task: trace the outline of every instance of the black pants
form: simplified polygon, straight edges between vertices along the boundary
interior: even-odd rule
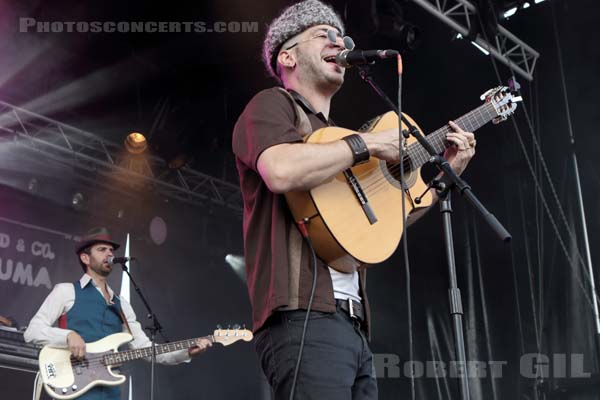
[[[378,393],[372,354],[365,336],[357,321],[338,308],[335,314],[312,311],[308,325],[300,370],[296,386],[295,400],[324,400],[377,399]],[[301,338],[304,319],[306,314],[304,310],[276,312],[255,335],[255,346],[264,372],[273,390],[276,400],[288,400],[290,392]]]

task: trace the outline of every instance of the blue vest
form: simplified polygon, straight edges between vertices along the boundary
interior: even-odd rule
[[[82,289],[79,281],[74,283],[75,295],[75,301],[73,307],[66,313],[67,329],[75,331],[81,336],[86,343],[94,342],[114,333],[122,332],[121,306],[119,298],[115,295],[113,299],[114,304],[111,305],[107,304],[104,298],[96,288],[91,281]],[[120,400],[120,387],[115,387],[100,386],[92,389],[77,399],[84,400]]]

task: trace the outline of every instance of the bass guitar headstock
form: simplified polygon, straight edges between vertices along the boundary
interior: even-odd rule
[[[253,339],[253,334],[250,330],[246,329],[239,329],[238,326],[234,326],[233,329],[223,329],[219,327],[215,330],[213,334],[213,338],[214,342],[220,343],[224,346],[227,346],[241,340],[248,342]]]

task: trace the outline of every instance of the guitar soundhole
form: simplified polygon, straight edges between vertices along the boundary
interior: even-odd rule
[[[409,188],[414,184],[412,177],[413,165],[412,161],[409,156],[405,156],[403,160],[402,167],[403,165],[404,178]],[[391,176],[398,184],[401,180],[402,176],[401,164],[392,162],[386,162],[387,171],[390,176],[388,176],[388,180]]]

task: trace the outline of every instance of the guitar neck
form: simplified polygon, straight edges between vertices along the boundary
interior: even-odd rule
[[[497,117],[494,107],[491,103],[486,103],[456,119],[455,123],[465,131],[473,132]],[[426,138],[438,154],[443,152],[449,146],[445,136],[452,131],[448,124],[426,136]],[[410,163],[415,167],[419,167],[429,161],[430,156],[426,149],[416,141],[407,147],[407,153],[412,162]]]
[[[152,347],[145,348],[127,350],[108,354],[104,356],[105,363],[108,365],[114,365],[121,364],[125,362],[145,358],[152,357]],[[156,355],[182,350],[186,350],[192,347],[196,346],[196,341],[199,339],[187,339],[187,340],[155,345]],[[204,336],[203,338],[214,342],[214,335]]]

